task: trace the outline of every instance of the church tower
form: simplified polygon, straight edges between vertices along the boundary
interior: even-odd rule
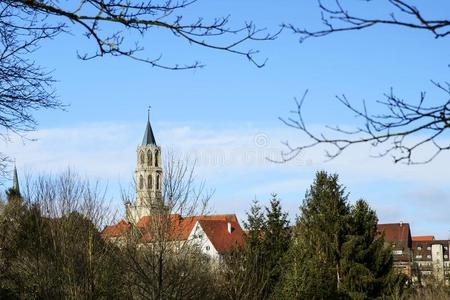
[[[137,163],[135,171],[136,198],[135,205],[131,205],[131,203],[126,203],[126,208],[127,218],[129,222],[136,223],[144,216],[158,213],[158,210],[163,209],[162,186],[162,179],[163,173],[161,161],[161,148],[157,145],[150,122],[150,118],[148,118],[144,135],[141,143],[137,148],[136,153]]]

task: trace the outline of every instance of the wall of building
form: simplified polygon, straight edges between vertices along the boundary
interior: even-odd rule
[[[203,253],[214,259],[219,259],[220,255],[219,254],[199,223],[197,221],[191,232],[188,239],[190,241],[199,247],[202,253]]]

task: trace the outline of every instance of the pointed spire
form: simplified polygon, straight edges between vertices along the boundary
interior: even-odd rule
[[[18,193],[20,193],[20,191],[18,177],[16,165],[14,162],[13,179],[13,185],[12,189]]]
[[[148,118],[146,128],[142,142],[142,146],[152,145],[156,145],[156,141],[154,136],[150,121],[150,110],[151,106],[149,106],[148,109]]]

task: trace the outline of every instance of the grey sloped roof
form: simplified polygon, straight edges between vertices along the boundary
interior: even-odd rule
[[[142,146],[151,145],[156,145],[156,142],[151,125],[149,119],[147,122],[146,128],[142,142]]]

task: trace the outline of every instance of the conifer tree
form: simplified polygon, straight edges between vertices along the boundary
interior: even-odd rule
[[[265,267],[268,272],[268,277],[264,295],[265,298],[273,298],[276,285],[277,285],[283,270],[283,257],[289,246],[290,239],[289,224],[286,213],[282,211],[281,203],[276,194],[272,194],[272,198],[269,207],[264,208],[266,210],[263,242],[262,240]]]
[[[360,200],[352,207],[348,202],[348,195],[343,186],[339,184],[337,175],[330,175],[323,171],[317,173],[313,184],[306,193],[294,231],[293,241],[286,257],[290,262],[277,291],[282,299],[370,299],[385,295],[393,289],[393,285],[400,282],[392,270],[392,255],[389,249],[383,248],[384,240],[375,238],[377,219],[376,214],[364,201]]]
[[[261,233],[263,232],[265,224],[265,219],[264,214],[262,208],[257,200],[254,200],[249,213],[247,213],[247,221],[244,222],[244,227],[248,234],[245,237],[247,248],[253,251],[259,251],[261,247]]]
[[[246,242],[246,246],[244,250],[244,259],[246,267],[246,271],[253,275],[246,278],[253,278],[249,285],[250,292],[252,299],[268,299],[274,297],[274,291],[282,272],[282,259],[289,246],[290,236],[288,225],[287,214],[283,212],[280,202],[277,198],[277,194],[273,194],[269,207],[265,207],[264,211],[257,201],[254,202],[247,216],[247,221],[244,225],[247,231]]]
[[[243,223],[248,235],[245,236],[245,247],[243,250],[241,257],[242,264],[244,267],[243,273],[245,273],[244,278],[246,279],[245,286],[245,298],[250,299],[264,299],[266,292],[266,288],[268,281],[268,271],[265,262],[265,252],[263,240],[265,235],[266,219],[262,208],[257,200],[254,200],[249,213],[247,213],[247,221]]]

